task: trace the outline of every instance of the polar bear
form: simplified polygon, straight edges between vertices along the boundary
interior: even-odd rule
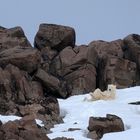
[[[94,92],[91,92],[89,93],[90,97],[87,97],[83,100],[85,101],[89,101],[104,100],[111,100],[115,99],[116,93],[116,85],[110,84],[109,83],[107,90],[102,92],[98,87]]]

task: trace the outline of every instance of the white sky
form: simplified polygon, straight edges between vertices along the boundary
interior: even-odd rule
[[[51,23],[64,25],[69,26],[75,28],[77,40],[77,44],[87,44],[92,41],[100,39],[103,40],[108,40],[108,41],[117,39],[122,38],[131,33],[135,33],[140,34],[140,0],[21,0],[0,0],[0,25],[8,28],[16,26],[21,26],[24,30],[29,40],[33,43],[34,37],[38,29],[39,23]]]

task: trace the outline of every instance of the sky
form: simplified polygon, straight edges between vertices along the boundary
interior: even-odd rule
[[[38,30],[40,23],[47,23],[58,24],[73,27],[76,32],[76,45],[84,44],[88,44],[94,40],[104,40],[109,41],[121,38],[123,38],[129,34],[134,33],[140,34],[140,0],[21,0],[0,0],[0,26],[5,26],[3,27],[9,28],[17,26],[21,26],[23,29],[30,42],[33,44],[35,34]]]

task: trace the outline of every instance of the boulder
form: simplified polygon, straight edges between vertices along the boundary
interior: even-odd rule
[[[88,46],[91,47],[92,47],[97,51],[98,57],[99,58],[101,59],[102,58],[105,56],[109,55],[114,56],[121,58],[123,58],[123,51],[122,49],[124,45],[123,40],[119,39],[114,41],[108,42],[100,40],[96,41],[92,41],[91,44],[90,42]]]
[[[117,85],[117,88],[124,88],[128,87],[133,86],[136,84],[137,71],[137,67],[135,63],[131,61],[124,59],[124,52],[123,50],[125,45],[123,41],[124,40],[118,39],[120,40],[110,41],[112,42],[107,42],[99,40],[100,41],[94,41],[89,44],[89,47],[93,47],[97,52],[98,56],[98,61],[96,82],[97,88],[104,90],[106,89],[108,84],[113,84]]]
[[[140,76],[139,72],[140,68],[140,35],[136,34],[131,34],[129,35],[124,38],[124,42],[125,46],[123,48],[124,54],[124,58],[134,62],[137,64],[137,79],[136,79],[138,86],[140,83]]]
[[[32,47],[28,40],[27,39],[24,33],[24,32],[21,27],[16,27],[8,29],[4,28],[5,27],[0,27],[0,51],[2,51],[6,49],[17,47],[19,47],[20,49],[20,47],[24,48],[25,47],[30,48]]]
[[[88,136],[93,139],[93,138],[96,139],[101,139],[102,137],[105,133],[116,132],[124,131],[124,126],[123,122],[121,118],[115,115],[107,114],[106,117],[90,117],[89,121],[89,125],[88,128],[89,132]]]
[[[26,118],[20,119],[22,120],[10,121],[5,124],[2,124],[1,122],[0,127],[0,134],[1,140],[32,140],[30,139],[39,140],[49,140],[49,139],[46,135],[36,123],[34,119],[30,119],[25,117]]]
[[[73,48],[69,46],[62,50],[57,57],[54,58],[50,65],[50,72],[55,76],[65,80],[69,84],[67,85],[71,85],[72,92],[70,93],[73,95],[77,94],[81,94],[86,93],[95,89],[96,85],[96,70],[97,58],[97,54],[94,48],[92,47],[88,47],[84,45],[81,46]]]
[[[58,137],[53,139],[51,140],[75,140],[72,138],[60,137]]]
[[[66,47],[69,46],[75,46],[75,32],[73,28],[65,26],[53,24],[41,24],[39,27],[39,31],[37,33],[35,37],[35,41],[34,43],[36,48],[40,49],[40,50],[45,47],[49,47],[54,50],[60,51]]]
[[[137,66],[136,68],[136,63],[133,62],[122,58],[118,58],[113,56],[108,56],[110,57],[105,57],[100,63],[99,65],[100,73],[98,73],[98,84],[101,89],[106,89],[107,85],[110,84],[114,84],[118,87],[116,88],[127,88],[133,86],[137,85],[136,84],[137,70],[136,72]]]
[[[35,71],[39,66],[41,61],[41,57],[39,51],[37,49],[25,47],[14,47],[12,48],[11,48],[4,50],[0,52],[0,66],[4,68],[6,65],[11,64],[12,64],[18,67],[23,70],[28,71],[26,72],[31,73]]]
[[[67,90],[67,86],[65,82],[64,81],[60,81],[59,79],[48,73],[43,70],[44,69],[39,68],[36,74],[35,75],[36,80],[40,81],[42,84],[46,92],[49,94],[49,93],[53,95],[58,96],[62,98],[66,98],[68,93]]]

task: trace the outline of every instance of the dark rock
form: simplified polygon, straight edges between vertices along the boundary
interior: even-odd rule
[[[0,132],[1,140],[32,140],[30,139],[39,140],[49,140],[49,139],[46,135],[36,123],[35,120],[27,118],[22,118],[24,119],[13,121],[13,122],[11,121],[7,122],[7,123],[0,126]]]
[[[20,47],[22,48],[26,47],[30,48],[32,47],[28,40],[27,39],[24,33],[24,32],[21,27],[16,27],[8,29],[7,29],[3,27],[1,27],[0,30],[0,51],[2,51],[6,49],[17,47],[20,48]]]
[[[140,82],[140,76],[139,72],[140,68],[140,35],[135,34],[132,34],[128,35],[128,36],[124,38],[124,43],[125,45],[123,49],[124,51],[124,55],[125,59],[129,59],[131,61],[135,62],[137,65],[137,79],[136,79],[139,86]]]
[[[58,137],[53,139],[51,140],[75,140],[72,138],[60,137]]]
[[[94,138],[98,139],[102,138],[102,137],[105,133],[116,132],[124,131],[124,126],[123,122],[120,117],[119,117],[115,115],[107,114],[106,117],[90,117],[89,122],[88,130],[90,131],[90,134],[87,135],[91,137],[89,138]],[[94,135],[91,135],[92,134]]]
[[[117,88],[124,88],[128,87],[133,86],[136,84],[136,77],[137,73],[136,68],[137,70],[136,65],[135,63],[128,60],[123,59],[124,55],[124,54],[123,50],[125,45],[124,44],[123,40],[116,40],[111,42],[99,41],[94,41],[89,44],[89,47],[94,47],[98,54],[98,62],[96,82],[97,88],[99,88],[103,90],[105,90],[108,84],[113,84],[117,85]]]
[[[75,32],[73,28],[65,26],[58,25],[52,24],[41,24],[35,38],[35,43],[34,43],[36,48],[40,49],[40,50],[45,47],[50,47],[50,48],[55,50],[60,51],[64,48],[68,46],[75,46]]]
[[[65,89],[65,83],[63,86],[64,81],[62,84],[60,80],[50,74],[46,72],[42,69],[40,69],[42,68],[38,69],[37,74],[36,72],[35,78],[40,81],[43,85],[43,86],[46,90],[47,92],[51,91],[49,92],[55,95],[58,95],[63,98],[66,98],[67,94],[67,91]]]
[[[34,71],[39,67],[41,59],[39,51],[36,50],[38,49],[30,48],[24,48],[26,47],[22,48],[14,47],[15,48],[11,48],[0,52],[0,66],[3,67],[4,67],[9,64],[12,64],[20,68],[21,69],[26,71],[30,73]]]
[[[99,58],[103,58],[105,56],[110,55],[115,56],[121,58],[123,58],[123,51],[122,49],[124,45],[122,40],[118,39],[120,40],[116,40],[111,42],[101,41],[102,40],[97,41],[93,41],[87,46],[95,48],[96,52],[97,50],[98,56]]]
[[[136,67],[136,63],[133,62],[122,58],[118,58],[113,56],[111,56],[104,58],[100,63],[99,65],[100,73],[98,73],[98,84],[101,89],[105,89],[106,88],[108,84],[114,84],[118,87],[116,88],[125,88],[133,86],[137,85],[136,84]]]
[[[23,71],[22,71],[18,68],[10,64],[5,67],[5,69],[0,68],[0,95],[0,114],[7,115],[17,115],[22,117],[25,116],[31,116],[35,118],[41,119],[47,125],[45,125],[47,132],[54,124],[62,122],[62,120],[60,116],[59,115],[59,107],[57,99],[54,97],[45,97],[43,92],[43,88],[41,84],[40,83],[36,81],[32,81],[31,77],[29,76],[27,72]]]
[[[57,77],[64,79],[65,79],[68,85],[71,85],[72,90],[71,94],[75,95],[76,94],[80,94],[88,92],[95,89],[96,85],[96,69],[95,69],[97,62],[97,54],[95,50],[91,47],[88,47],[84,45],[83,46],[75,47],[76,48],[68,47],[67,47],[61,51],[57,57],[55,57],[50,66],[50,69],[51,73]]]

